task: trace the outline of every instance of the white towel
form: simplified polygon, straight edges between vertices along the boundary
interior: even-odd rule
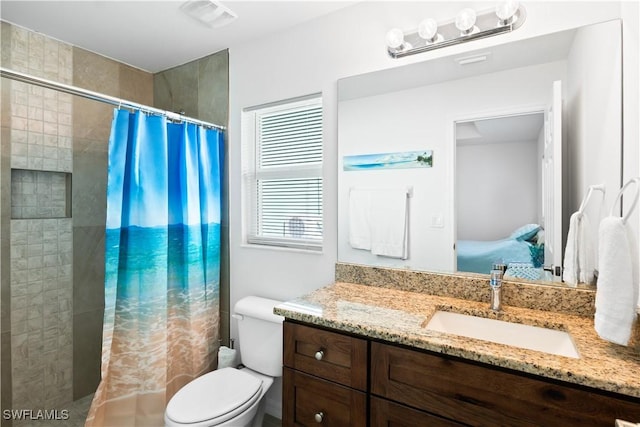
[[[597,283],[596,298],[595,329],[600,337],[617,344],[626,345],[630,339],[636,317],[636,306],[638,299],[638,250],[634,235],[628,226],[618,217],[607,217],[602,220],[599,229],[599,274]]]
[[[405,259],[408,259],[408,211],[407,207],[408,201],[406,189],[391,189],[387,190],[377,190],[372,194],[371,205],[371,252],[376,255]]]
[[[591,227],[588,218],[584,213],[576,212],[570,216],[569,230],[566,243],[563,273],[563,280],[567,283],[575,286],[580,283],[592,284],[594,279],[594,272],[595,268],[594,261],[595,257],[591,234]]]
[[[372,191],[368,190],[352,188],[349,194],[349,243],[355,249],[363,249],[367,250],[371,249],[371,229],[370,225],[371,207],[371,199]]]

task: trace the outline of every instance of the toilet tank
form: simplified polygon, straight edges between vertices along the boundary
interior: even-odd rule
[[[241,299],[235,304],[233,317],[238,321],[238,336],[240,344],[240,354],[242,364],[253,370],[269,376],[277,377],[282,376],[282,355],[283,347],[282,324],[284,317],[273,314],[273,307],[283,302],[254,296],[250,296]]]

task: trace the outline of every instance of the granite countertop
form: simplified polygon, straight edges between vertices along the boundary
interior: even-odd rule
[[[638,332],[629,347],[613,344],[599,338],[594,329],[592,317],[581,316],[526,308],[503,306],[503,311],[497,314],[490,311],[487,303],[372,286],[338,282],[297,299],[283,303],[275,308],[274,312],[287,318],[380,340],[396,343],[541,376],[640,398],[640,344],[637,339]],[[448,311],[562,330],[570,333],[580,355],[579,359],[561,356],[428,330],[424,327],[436,310]]]

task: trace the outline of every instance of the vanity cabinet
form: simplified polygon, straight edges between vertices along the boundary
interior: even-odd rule
[[[374,396],[370,396],[370,427],[415,427],[419,426],[440,427],[460,427],[462,424],[422,411],[384,399]]]
[[[363,427],[367,425],[368,344],[367,340],[317,328],[286,321],[283,325],[284,350],[283,357],[284,366],[283,375],[283,426],[313,425],[355,427]]]
[[[640,420],[640,399],[627,398],[550,380],[517,372],[427,352],[412,350],[378,342],[371,342],[371,394],[375,395],[466,424],[477,426],[613,426],[616,418]]]
[[[640,421],[640,399],[602,391],[435,353],[372,340],[287,320],[284,324],[283,426],[297,426],[302,425],[396,427],[473,425],[478,426],[613,426],[616,418]]]

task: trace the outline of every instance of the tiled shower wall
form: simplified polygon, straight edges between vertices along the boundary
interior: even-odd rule
[[[11,182],[11,168],[28,171],[14,174],[15,182],[3,185],[4,189],[13,187],[22,191],[21,197],[14,198],[13,214],[3,202],[2,228],[9,231],[9,241],[3,240],[3,289],[3,297],[10,296],[8,310],[3,312],[2,327],[3,338],[2,359],[3,370],[10,366],[11,386],[9,393],[12,408],[57,408],[72,400],[72,353],[73,331],[71,326],[73,285],[71,268],[72,264],[72,220],[64,215],[54,215],[53,199],[44,194],[45,182],[54,182],[48,172],[72,172],[72,149],[71,132],[72,96],[18,82],[4,80],[3,85],[3,134],[8,139],[8,167],[2,167],[3,183]],[[68,84],[72,84],[72,50],[70,46],[18,27],[2,24],[2,65],[14,70]],[[8,391],[3,377],[3,399]],[[41,185],[39,190],[36,174],[40,176]]]
[[[0,356],[2,409],[68,408],[70,402],[94,392],[99,380],[99,375],[104,297],[104,229],[106,210],[107,149],[113,108],[105,104],[2,78],[2,117],[0,163],[1,201],[0,205],[1,347]],[[2,22],[2,66],[33,75],[149,105],[153,105],[153,75],[10,24]]]
[[[104,229],[106,210],[107,151],[113,107],[108,105],[2,78],[2,100],[0,144],[0,298],[1,306],[0,331],[1,407],[21,409],[69,407],[69,403],[93,392],[99,381],[104,300]],[[184,110],[187,115],[223,125],[228,123],[228,52],[224,51],[154,75],[1,21],[2,36],[2,66],[120,98],[173,111]],[[228,205],[228,181],[224,180],[221,257],[221,337],[226,344],[229,336]]]

